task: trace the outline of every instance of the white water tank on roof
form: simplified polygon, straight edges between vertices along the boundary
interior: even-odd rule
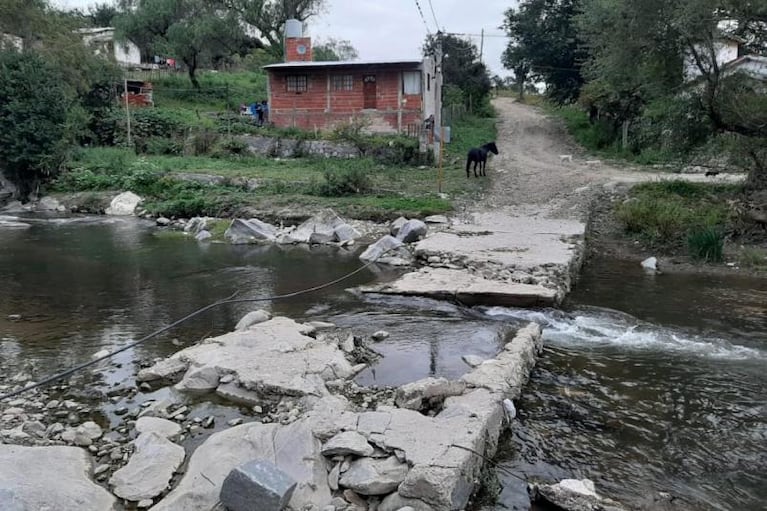
[[[301,21],[294,19],[287,19],[285,26],[285,37],[290,38],[299,38],[303,37],[303,24]]]

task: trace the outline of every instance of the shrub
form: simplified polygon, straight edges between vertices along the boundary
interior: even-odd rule
[[[340,197],[368,193],[372,188],[372,182],[369,176],[361,169],[356,167],[351,169],[337,170],[331,170],[329,169],[324,172],[324,181],[318,185],[317,193],[322,196],[329,197]]]
[[[165,138],[153,137],[146,140],[145,151],[147,154],[156,155],[181,155],[183,152],[183,144],[176,139],[172,138]]]
[[[208,130],[203,130],[195,133],[188,138],[186,142],[184,151],[185,155],[203,155],[208,154],[212,151],[220,136],[217,132]]]
[[[721,262],[723,258],[724,235],[719,229],[712,227],[705,227],[696,229],[690,232],[687,238],[689,253],[693,259],[709,262]]]

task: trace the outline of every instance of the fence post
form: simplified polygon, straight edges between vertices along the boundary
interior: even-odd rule
[[[129,147],[132,145],[131,140],[131,130],[130,115],[128,95],[127,78],[124,78],[124,89],[125,103],[127,126],[127,143]]]

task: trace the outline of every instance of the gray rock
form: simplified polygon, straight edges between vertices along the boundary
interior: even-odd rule
[[[271,314],[264,310],[257,310],[248,313],[242,317],[235,327],[235,331],[241,331],[249,329],[252,326],[257,324],[262,323],[271,319]]]
[[[592,481],[586,479],[582,480],[566,479],[556,484],[532,484],[527,488],[533,502],[546,502],[567,511],[626,511],[623,507],[613,500],[599,496],[596,492]]]
[[[408,473],[408,465],[399,461],[396,457],[392,456],[383,460],[364,458],[353,461],[347,471],[342,474],[339,480],[339,484],[344,487],[349,488],[360,494],[367,495],[383,495],[392,492],[404,481]]]
[[[373,452],[373,447],[367,442],[366,438],[355,431],[348,431],[337,434],[333,437],[323,446],[322,455],[329,457],[340,455],[370,456]]]
[[[23,424],[21,429],[25,433],[38,438],[44,438],[46,435],[46,426],[42,422],[38,421],[28,421]]]
[[[335,238],[335,229],[345,223],[332,209],[326,209],[313,216],[301,224],[292,232],[286,238],[289,243],[310,243],[313,234],[317,243],[321,239],[326,239],[332,242]]]
[[[235,418],[228,421],[227,420],[227,425],[231,427],[234,427],[242,424],[243,423],[243,419],[241,418]]]
[[[143,199],[139,196],[129,191],[120,194],[113,198],[109,206],[105,212],[108,215],[123,216],[129,216],[133,215],[137,206]]]
[[[277,229],[275,226],[256,219],[244,220],[246,219],[234,219],[225,233],[225,237],[231,244],[246,244],[266,241],[271,242],[276,241]]]
[[[431,377],[407,384],[397,388],[395,400],[396,404],[402,408],[417,410],[421,409],[425,402],[433,398],[442,399],[447,397],[461,395],[467,386],[462,382],[450,381],[444,378],[431,378]]]
[[[357,239],[361,237],[361,233],[349,224],[344,223],[334,228],[334,241],[341,242],[346,242]]]
[[[155,364],[149,368],[143,369],[136,375],[136,381],[139,382],[152,381],[169,378],[181,372],[186,371],[188,367],[188,363],[176,357],[170,357],[172,358],[165,359]]]
[[[214,390],[219,386],[219,374],[215,367],[207,366],[202,367],[190,367],[180,382],[175,386],[176,390],[194,392],[206,392]]]
[[[212,238],[212,234],[208,231],[206,230],[202,230],[195,235],[195,239],[198,241],[206,241]]]
[[[403,225],[405,225],[409,220],[403,217],[399,217],[389,224],[390,234],[396,237]]]
[[[332,491],[336,491],[339,489],[339,485],[340,469],[341,463],[337,462],[331,470],[328,475],[328,483],[329,487]]]
[[[309,239],[309,244],[327,244],[331,243],[335,241],[335,230],[331,231],[317,231],[310,234]]]
[[[383,330],[379,330],[372,334],[371,338],[375,341],[379,342],[388,338],[390,335],[389,333]]]
[[[216,392],[217,395],[232,402],[252,406],[261,402],[263,399],[257,392],[251,391],[243,388],[236,383],[230,383],[228,384],[222,384],[217,387]]]
[[[268,461],[260,460],[252,460],[232,470],[223,482],[220,495],[220,501],[229,511],[252,511],[256,502],[260,511],[282,511],[290,500],[297,484],[295,480]]]
[[[68,428],[62,432],[61,437],[65,442],[72,443],[79,446],[86,447],[92,444],[94,440],[98,438],[102,435],[102,428],[92,421],[89,421],[75,428]]]
[[[648,273],[656,273],[658,269],[657,266],[657,257],[651,257],[642,261],[641,264],[642,268]]]
[[[426,235],[428,229],[425,223],[417,219],[413,219],[406,222],[400,229],[397,235],[397,238],[404,243],[412,243],[417,241],[422,237]]]
[[[408,508],[414,511],[434,511],[434,508],[421,500],[402,497],[399,493],[395,492],[384,498],[376,511],[401,511]]]
[[[0,509],[10,511],[43,510],[82,511],[102,511],[112,509],[116,502],[111,494],[91,481],[88,476],[91,466],[87,452],[79,448],[58,446],[46,447],[29,447],[0,444]]]
[[[155,433],[165,438],[170,438],[178,435],[181,431],[181,427],[176,423],[166,419],[151,417],[141,417],[136,421],[135,428],[139,434],[150,433]]]
[[[44,197],[37,203],[36,208],[41,211],[62,212],[66,211],[66,207],[61,204],[57,199],[50,197]]]
[[[446,216],[442,215],[433,215],[431,216],[427,216],[424,220],[425,223],[444,224],[448,223],[449,221]]]
[[[188,221],[184,228],[184,231],[195,235],[207,229],[209,219],[206,217],[194,217]]]
[[[403,248],[403,243],[399,240],[391,236],[387,235],[371,245],[360,255],[360,259],[364,261],[373,261],[385,264],[391,264],[392,261],[403,260],[407,260],[410,256],[409,252]]]
[[[113,491],[118,497],[131,501],[140,501],[146,499],[151,499],[161,494],[166,488],[172,476],[184,460],[185,454],[184,448],[169,441],[165,437],[153,432],[141,434],[134,442],[135,450],[127,465],[116,471],[108,482],[114,487]]]
[[[462,360],[468,365],[473,368],[478,366],[482,364],[483,363],[485,359],[481,357],[474,355],[464,355],[463,357],[462,355]]]
[[[171,221],[170,219],[161,216],[156,219],[156,225],[164,227],[170,225]]]

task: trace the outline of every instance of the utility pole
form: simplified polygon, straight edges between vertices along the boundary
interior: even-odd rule
[[[127,77],[124,80],[124,85],[125,107],[126,111],[127,131],[127,142],[129,148],[132,145],[131,140],[131,131],[130,114],[129,105],[128,92]]]
[[[484,36],[484,27],[481,31],[481,40],[480,45],[479,60],[481,64],[483,56]]]

